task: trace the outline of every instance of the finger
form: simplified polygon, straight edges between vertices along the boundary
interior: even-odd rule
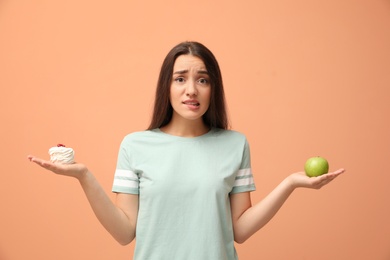
[[[27,156],[28,160],[33,161],[35,158],[35,156],[31,155],[29,155]]]
[[[320,188],[326,185],[332,181],[341,174],[346,171],[344,169],[340,169],[336,171],[331,173],[320,176],[318,177],[324,177],[320,179],[318,183],[319,188]]]
[[[324,179],[322,181],[326,183],[326,184],[335,179],[339,174],[337,174],[331,173],[333,174],[324,175]]]
[[[27,158],[31,161],[29,162],[33,162],[39,164],[39,163],[41,160],[41,159],[34,157],[36,156],[28,155]]]
[[[59,170],[57,165],[49,161],[45,160],[32,156],[28,156],[28,158],[31,162],[35,163],[40,166],[46,169],[51,171],[56,172]]]
[[[28,157],[30,161],[35,163],[41,166],[44,166],[45,162],[45,160],[35,157],[31,156]]]
[[[343,168],[341,168],[337,170],[333,172],[333,173],[338,175],[344,173],[345,171],[345,169]]]
[[[333,172],[330,172],[326,174],[322,175],[323,176],[325,177],[323,178],[329,178],[333,179],[339,175],[345,172],[345,169],[341,168],[342,169],[339,169]]]

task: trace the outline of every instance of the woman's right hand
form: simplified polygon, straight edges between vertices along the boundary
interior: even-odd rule
[[[85,165],[77,163],[67,164],[55,163],[29,155],[27,158],[32,162],[56,174],[73,177],[78,179],[94,212],[98,219],[107,230],[119,243],[124,245],[130,243],[135,238],[135,234],[138,212],[138,195],[132,194],[118,193],[117,195],[116,204],[113,203],[104,190],[93,175]]]
[[[33,162],[42,167],[57,174],[76,178],[80,180],[85,177],[88,171],[88,169],[85,165],[77,163],[68,164],[54,163],[50,161],[45,160],[29,155],[27,158],[32,162]]]

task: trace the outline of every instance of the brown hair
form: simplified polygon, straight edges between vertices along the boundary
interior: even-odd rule
[[[161,68],[156,90],[154,109],[151,122],[148,128],[148,130],[165,126],[170,122],[173,113],[173,109],[170,103],[170,89],[172,78],[174,64],[177,58],[181,55],[192,55],[201,59],[204,63],[209,74],[211,87],[211,95],[209,108],[203,116],[203,120],[206,126],[224,129],[228,129],[228,122],[225,104],[225,98],[221,73],[217,60],[211,51],[206,47],[200,43],[191,41],[187,41],[176,45],[167,55],[164,60]]]

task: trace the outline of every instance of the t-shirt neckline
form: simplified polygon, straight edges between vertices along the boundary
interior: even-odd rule
[[[154,131],[165,136],[165,137],[178,140],[189,141],[193,141],[203,139],[210,135],[214,132],[215,129],[213,128],[209,128],[211,129],[207,132],[199,136],[192,137],[188,137],[178,136],[170,134],[164,132],[159,128],[157,128],[152,131]]]

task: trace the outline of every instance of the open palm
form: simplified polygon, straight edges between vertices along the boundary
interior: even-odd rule
[[[317,177],[308,177],[304,172],[300,172],[296,173],[290,175],[290,179],[295,188],[301,187],[317,189],[319,189],[330,182],[345,171],[344,169],[338,169],[337,171],[331,172],[328,173]]]
[[[86,166],[82,164],[77,163],[67,164],[55,163],[35,157],[29,154],[28,158],[30,161],[35,163],[43,168],[44,168],[54,173],[61,175],[74,177],[78,179],[80,178],[88,172],[88,170]]]

